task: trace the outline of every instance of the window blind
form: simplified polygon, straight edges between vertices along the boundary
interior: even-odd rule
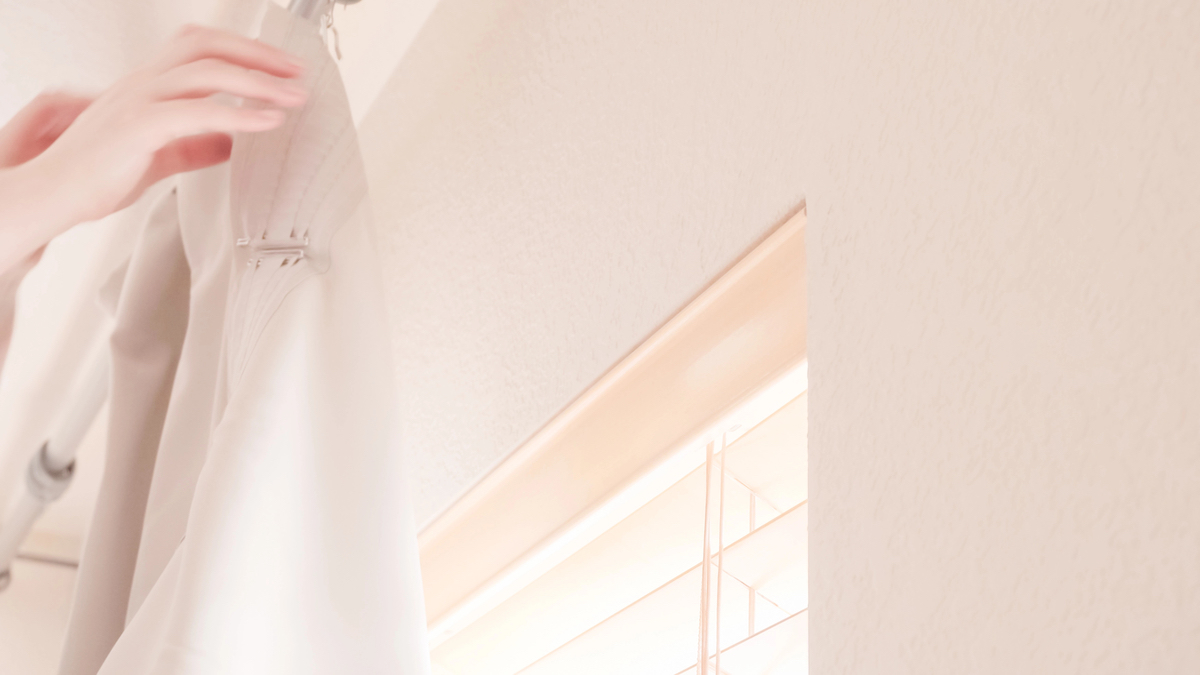
[[[769,388],[746,405],[752,425],[718,427],[709,434],[712,450],[700,464],[501,603],[436,645],[433,651],[434,670],[445,675],[646,674],[724,673],[728,675],[781,675],[807,672],[807,386],[792,378],[792,390],[781,397],[779,387]],[[706,527],[710,539],[706,606],[703,540]],[[700,645],[707,650],[708,664],[700,662]]]

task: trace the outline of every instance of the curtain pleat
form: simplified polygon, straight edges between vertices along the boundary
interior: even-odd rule
[[[415,528],[394,420],[397,396],[364,172],[343,84],[315,26],[270,5],[260,38],[302,56],[307,62],[308,103],[274,131],[236,138],[229,166],[182,178],[175,196],[179,215],[177,254],[191,282],[171,299],[187,314],[186,325],[171,324],[179,363],[172,381],[147,382],[141,393],[170,404],[158,416],[155,451],[145,451],[136,467],[123,463],[104,487],[131,486],[128,501],[143,508],[117,532],[97,531],[96,547],[120,551],[120,564],[91,568],[97,556],[85,557],[80,573],[121,582],[97,604],[81,589],[76,611],[103,604],[96,623],[83,613],[66,649],[89,657],[74,659],[64,675],[93,675],[98,657],[102,675],[389,673],[423,675],[430,672]],[[131,266],[127,286],[151,284]],[[114,376],[114,397],[127,380]],[[114,409],[113,424],[127,425]]]

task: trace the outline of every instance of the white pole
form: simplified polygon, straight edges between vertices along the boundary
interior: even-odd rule
[[[9,568],[12,560],[16,555],[23,538],[43,511],[46,504],[27,491],[22,493],[12,509],[2,531],[0,531],[0,563],[3,567],[0,577],[0,589],[7,587],[11,579]]]
[[[65,407],[60,414],[47,440],[30,460],[25,479],[25,489],[11,510],[0,532],[0,592],[11,582],[11,563],[37,519],[49,504],[61,496],[73,477],[75,456],[83,437],[94,421],[108,394],[110,359],[107,333],[103,332],[93,347],[83,372],[77,377]]]
[[[60,470],[72,463],[84,436],[93,423],[108,394],[110,371],[110,356],[109,337],[107,332],[102,332],[86,362],[85,369],[76,380],[66,407],[59,416],[47,442],[50,468]]]

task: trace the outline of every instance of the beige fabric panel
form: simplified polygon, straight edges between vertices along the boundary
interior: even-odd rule
[[[186,325],[190,277],[179,232],[176,195],[168,193],[151,213],[130,261],[117,308],[116,324],[112,337],[112,380],[106,466],[81,562],[60,672],[64,675],[82,675],[95,673],[124,628],[126,611],[153,468]]]
[[[136,612],[184,536],[195,485],[204,463],[212,427],[230,270],[230,242],[228,192],[229,172],[227,164],[182,177],[178,190],[183,247],[191,272],[188,326],[164,424],[161,444],[156,460],[129,603],[129,618]]]
[[[301,55],[308,63],[309,103],[277,131],[236,140],[228,181],[180,188],[185,248],[193,271],[191,302],[197,313],[189,330],[155,472],[127,626],[99,672],[138,674],[391,672],[418,675],[429,671],[415,527],[394,425],[396,398],[387,327],[364,175],[345,90],[314,25],[299,23],[282,9],[271,8],[264,23],[263,38]],[[228,196],[228,219],[212,212]],[[218,236],[199,232],[217,226],[226,234]],[[227,286],[223,304],[215,298]]]

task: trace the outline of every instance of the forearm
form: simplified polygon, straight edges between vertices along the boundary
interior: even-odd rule
[[[9,286],[2,280],[22,262],[56,236],[74,225],[74,199],[63,184],[54,180],[53,175],[36,161],[0,170],[0,286]],[[0,293],[9,292],[5,287]]]

